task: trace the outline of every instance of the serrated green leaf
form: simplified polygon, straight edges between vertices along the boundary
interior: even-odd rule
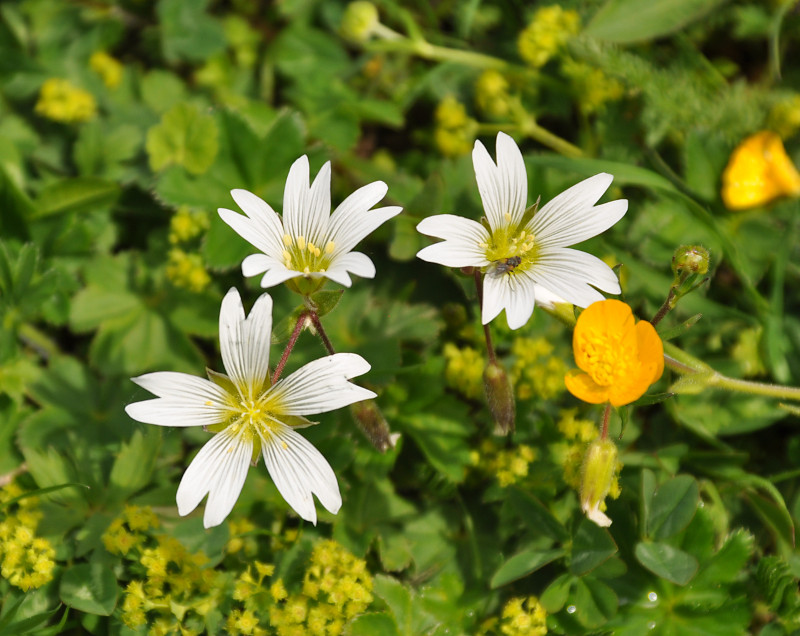
[[[604,6],[597,12],[585,30],[586,35],[615,43],[627,43],[647,41],[673,32],[700,18],[727,0],[661,0],[643,3],[638,0],[608,0]]]
[[[566,553],[561,549],[546,550],[530,549],[517,553],[504,562],[492,576],[490,582],[490,588],[495,589],[518,579],[522,578],[561,557]]]
[[[728,537],[725,542],[712,558],[702,564],[702,568],[693,581],[694,587],[717,586],[735,581],[740,575],[744,574],[743,570],[753,553],[754,545],[754,536],[745,530],[737,530]]]
[[[74,565],[68,568],[62,576],[59,588],[59,596],[66,605],[87,613],[103,616],[110,616],[115,607],[118,593],[118,589],[114,573],[106,564],[98,562],[91,562]]]
[[[180,0],[159,0],[157,10],[161,27],[161,38],[164,55],[171,62],[183,61],[200,62],[223,50],[225,46],[225,38],[221,24],[204,12],[209,0],[195,0],[191,3]]]
[[[572,543],[572,552],[569,569],[571,573],[580,576],[589,572],[611,557],[618,549],[616,544],[607,530],[584,518],[579,524]]]
[[[693,578],[698,569],[698,562],[693,556],[666,543],[651,543],[639,542],[635,548],[635,555],[641,565],[658,576],[679,585],[685,585]]]
[[[365,613],[350,621],[345,633],[349,636],[400,636],[397,626],[390,615],[383,613]]]
[[[649,516],[647,530],[648,536],[660,539],[671,537],[685,528],[689,523],[695,514],[699,500],[699,487],[695,479],[688,475],[680,475],[663,483],[656,491],[649,506]]]
[[[218,135],[219,131],[213,117],[203,114],[194,106],[182,103],[173,107],[162,116],[161,123],[151,128],[147,134],[146,146],[151,169],[158,172],[172,164],[182,166],[189,172],[196,175],[202,174],[209,169],[217,155],[219,147]]]
[[[138,429],[128,442],[124,443],[113,464],[109,478],[109,501],[121,501],[126,497],[137,492],[148,484],[156,462],[161,441],[161,437],[158,430],[153,427],[148,427],[144,433]]]

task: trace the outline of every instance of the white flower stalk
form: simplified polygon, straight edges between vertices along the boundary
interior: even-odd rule
[[[621,293],[614,271],[596,257],[568,247],[594,236],[614,225],[627,212],[627,200],[617,200],[599,205],[595,205],[612,182],[612,174],[601,173],[585,180],[563,192],[537,211],[537,205],[527,208],[527,177],[522,155],[512,138],[502,132],[497,135],[497,165],[492,160],[481,141],[476,141],[473,152],[475,174],[486,215],[483,223],[448,214],[426,218],[417,225],[418,232],[444,240],[420,250],[417,256],[423,260],[453,267],[478,267],[484,272],[482,323],[487,324],[505,309],[509,327],[516,330],[529,320],[537,300],[537,288],[547,291],[548,303],[558,299],[583,307],[604,298],[597,289],[613,294]]]
[[[401,212],[401,207],[394,206],[372,209],[385,195],[388,189],[384,182],[374,182],[359,189],[344,200],[331,215],[330,162],[326,162],[310,186],[308,157],[302,156],[291,166],[285,187],[282,218],[265,201],[245,190],[234,190],[230,193],[245,215],[223,208],[218,209],[219,216],[243,238],[263,252],[246,257],[242,264],[242,271],[245,277],[263,275],[260,287],[267,288],[288,281],[295,290],[304,293],[316,291],[328,279],[347,287],[351,285],[350,273],[369,279],[375,276],[375,265],[365,254],[352,251],[361,240],[387,220]],[[303,276],[307,283],[291,280]]]
[[[177,372],[150,373],[131,379],[137,384],[159,397],[130,404],[125,409],[129,416],[141,422],[163,426],[202,426],[215,434],[198,453],[184,474],[176,495],[179,514],[187,515],[208,495],[204,516],[205,528],[219,525],[231,511],[240,494],[251,462],[255,463],[260,453],[279,492],[301,518],[316,524],[316,513],[312,492],[329,512],[336,514],[342,503],[336,477],[326,459],[294,429],[314,424],[303,416],[334,410],[376,396],[373,392],[350,383],[348,379],[364,374],[371,366],[357,354],[339,353],[309,363],[274,384],[270,382],[268,367],[272,320],[272,300],[268,294],[261,295],[246,319],[239,292],[233,287],[223,299],[220,314],[220,347],[226,375],[208,371],[210,380]]]

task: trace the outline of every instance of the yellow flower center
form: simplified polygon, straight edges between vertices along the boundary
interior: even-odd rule
[[[331,257],[336,247],[334,241],[329,241],[323,246],[318,246],[308,241],[301,234],[293,237],[286,233],[283,237],[284,250],[282,255],[284,264],[288,269],[309,274],[313,272],[324,273],[330,265]]]
[[[535,262],[537,253],[535,237],[532,233],[524,229],[517,232],[517,228],[501,228],[493,233],[488,243],[483,243],[479,246],[485,250],[486,258],[500,268],[502,273],[513,273],[518,270],[523,272]],[[506,214],[506,220],[510,222],[511,218],[509,214]]]
[[[253,445],[252,461],[256,461],[261,452],[262,440],[269,440],[282,426],[286,426],[284,413],[285,409],[283,404],[273,396],[262,395],[254,398],[250,397],[243,398],[237,395],[229,395],[230,414],[225,422],[208,427],[207,430],[218,433],[224,430],[237,439]],[[280,441],[283,448],[287,447],[284,441]],[[232,448],[227,452],[232,452]]]
[[[587,360],[587,366],[586,371],[597,384],[603,386],[611,386],[620,378],[637,373],[638,361],[636,357],[637,352],[630,351],[622,342],[623,333],[610,333],[599,330],[588,330],[578,343]]]

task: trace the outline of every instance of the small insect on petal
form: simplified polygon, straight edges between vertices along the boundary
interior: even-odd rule
[[[499,275],[511,272],[521,263],[522,259],[520,256],[516,256],[497,260],[492,262],[494,274]]]

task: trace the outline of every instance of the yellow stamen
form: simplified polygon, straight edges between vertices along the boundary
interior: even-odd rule
[[[313,253],[311,254],[315,253],[316,248],[313,243],[309,242],[307,245],[309,252]]]
[[[325,247],[325,251],[327,254],[331,254],[334,252],[335,248],[335,244],[333,241],[329,241]]]
[[[288,234],[284,234],[283,238],[283,242],[286,247],[288,247],[292,245],[292,240],[290,235]]]
[[[303,236],[298,236],[297,235],[296,240],[297,247],[301,250],[305,249],[306,243],[306,242]]]

